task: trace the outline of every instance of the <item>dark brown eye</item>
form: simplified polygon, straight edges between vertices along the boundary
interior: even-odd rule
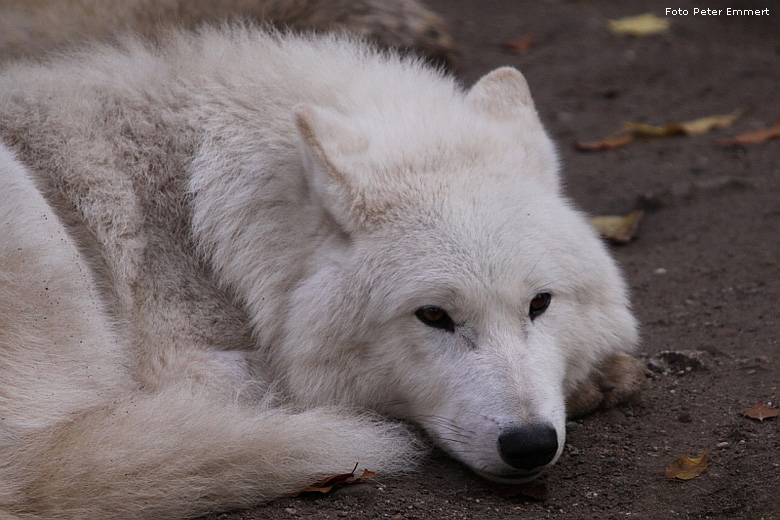
[[[446,311],[436,306],[427,306],[419,308],[415,313],[415,316],[426,325],[433,328],[443,329],[449,332],[454,332],[454,328],[455,326],[453,321]]]
[[[530,301],[529,312],[529,316],[531,320],[533,320],[540,315],[545,312],[549,305],[551,301],[551,293],[539,293]]]

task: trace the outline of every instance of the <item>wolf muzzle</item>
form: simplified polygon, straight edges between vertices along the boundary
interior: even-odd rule
[[[554,460],[558,450],[557,432],[552,426],[545,424],[509,428],[501,433],[498,439],[498,449],[502,460],[515,469],[530,471],[546,465]]]

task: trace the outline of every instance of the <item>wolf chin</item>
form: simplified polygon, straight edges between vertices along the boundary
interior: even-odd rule
[[[421,444],[403,423],[417,424],[438,445],[484,477],[510,483],[532,479],[553,465],[564,446],[566,416],[623,400],[641,387],[641,366],[628,355],[638,338],[621,274],[583,215],[563,196],[556,152],[540,123],[523,76],[511,67],[494,70],[466,90],[449,76],[420,63],[343,37],[297,37],[246,26],[170,33],[152,45],[128,37],[116,46],[97,47],[42,64],[13,64],[0,77],[0,276],[0,518],[172,518],[249,505],[302,488],[324,476],[347,472],[356,464],[388,475],[410,471],[421,453]]]

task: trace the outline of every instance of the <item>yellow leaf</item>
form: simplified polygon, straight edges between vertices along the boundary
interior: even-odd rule
[[[743,110],[739,109],[730,114],[708,117],[678,124],[684,134],[689,135],[694,135],[704,133],[716,128],[723,128],[729,126],[740,117]]]
[[[614,33],[623,35],[636,36],[644,36],[668,31],[670,24],[668,20],[659,17],[652,13],[647,13],[641,15],[623,18],[615,20],[608,20],[609,27]]]
[[[623,244],[629,242],[635,238],[638,230],[639,222],[643,215],[642,210],[635,210],[624,216],[599,216],[591,218],[591,223],[603,237],[614,242]]]
[[[623,128],[628,131],[633,133],[638,136],[659,137],[674,135],[695,135],[707,132],[713,129],[726,127],[731,125],[741,115],[742,110],[738,109],[730,114],[706,117],[682,123],[673,123],[662,126],[655,126],[646,124],[629,122],[623,123]]]
[[[697,457],[693,457],[683,456],[675,460],[666,467],[665,472],[665,477],[671,479],[689,480],[698,477],[707,467],[707,453],[703,452]]]

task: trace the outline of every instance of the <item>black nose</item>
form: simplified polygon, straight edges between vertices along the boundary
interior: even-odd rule
[[[546,465],[554,459],[558,449],[558,443],[556,430],[552,426],[543,424],[509,428],[501,433],[498,440],[498,448],[502,459],[509,465],[516,469],[531,470]]]

